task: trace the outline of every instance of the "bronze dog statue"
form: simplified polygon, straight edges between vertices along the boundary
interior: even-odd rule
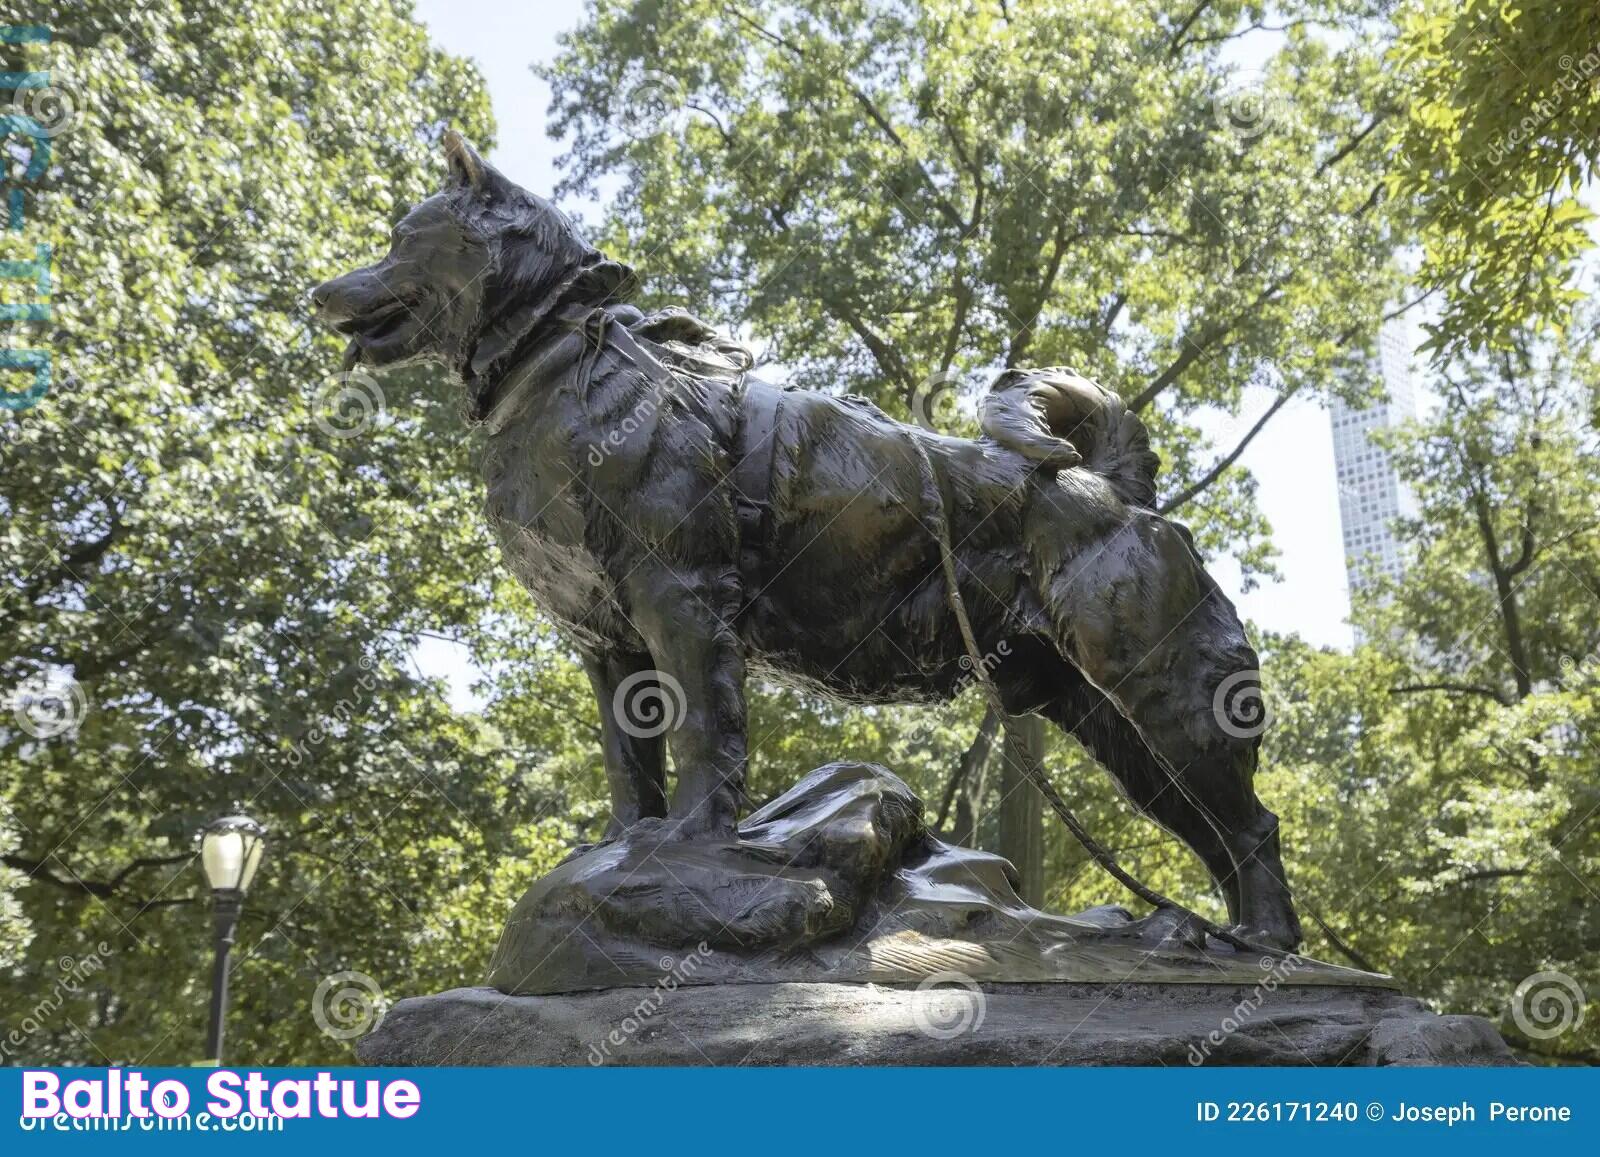
[[[680,837],[735,835],[746,765],[745,677],[749,669],[859,703],[946,700],[972,678],[930,518],[940,510],[973,634],[1007,714],[1037,713],[1077,737],[1112,774],[1137,809],[1183,840],[1207,865],[1241,934],[1291,948],[1301,936],[1280,860],[1276,820],[1252,790],[1260,735],[1251,713],[1258,662],[1233,607],[1204,570],[1187,532],[1153,511],[1155,461],[1141,423],[1115,397],[1067,370],[1007,371],[986,398],[981,439],[946,437],[894,421],[862,399],[779,389],[751,379],[744,351],[681,311],[647,316],[627,304],[632,272],[588,245],[554,206],[503,178],[453,133],[446,136],[450,181],[397,224],[388,256],[312,291],[322,319],[350,338],[346,364],[378,367],[425,359],[445,364],[465,386],[471,418],[486,428],[487,511],[512,570],[579,648],[598,700],[615,827],[668,814],[662,742],[669,744],[679,781],[669,824]],[[667,714],[656,721],[629,718],[641,692]]]

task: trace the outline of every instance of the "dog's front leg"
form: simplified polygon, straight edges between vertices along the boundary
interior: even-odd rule
[[[611,796],[612,817],[605,836],[610,839],[641,818],[667,815],[662,739],[653,724],[630,717],[637,705],[661,694],[651,673],[652,661],[647,653],[614,651],[601,654],[584,654],[584,667],[596,696],[601,725],[602,752]]]
[[[665,733],[678,779],[667,827],[678,837],[734,836],[746,770],[746,724],[743,647],[732,622],[738,606],[738,576],[728,567],[678,570],[662,563],[641,567],[629,581],[630,617],[648,646],[666,694],[681,692],[682,714]]]

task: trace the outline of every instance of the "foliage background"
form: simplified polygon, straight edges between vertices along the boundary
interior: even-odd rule
[[[1381,317],[1423,299],[1434,334],[1436,411],[1394,445],[1423,513],[1401,529],[1415,560],[1401,581],[1377,581],[1355,608],[1365,641],[1351,654],[1260,638],[1275,715],[1259,789],[1283,819],[1296,893],[1355,951],[1440,1007],[1489,1015],[1536,1060],[1600,1058],[1600,1014],[1554,1039],[1528,1038],[1510,1012],[1522,978],[1557,968],[1597,993],[1600,655],[1596,333],[1582,272],[1597,87],[1566,86],[1598,39],[1592,5],[1546,0],[1511,10],[1471,3],[953,3],[598,0],[547,71],[570,193],[605,195],[597,239],[640,266],[652,301],[685,304],[741,334],[800,385],[862,393],[905,415],[930,374],[947,374],[969,395],[1004,364],[1072,363],[1127,396],[1151,425],[1164,460],[1163,504],[1193,526],[1205,551],[1270,580],[1273,540],[1238,454],[1291,396],[1373,398],[1372,343]],[[478,982],[504,913],[525,885],[606,820],[588,686],[564,647],[502,573],[479,517],[473,448],[448,385],[428,371],[389,378],[353,437],[333,339],[309,325],[304,289],[369,257],[383,229],[439,181],[438,136],[451,124],[487,146],[495,132],[476,71],[432,47],[403,0],[162,0],[143,6],[3,0],[0,23],[51,27],[50,46],[2,46],[7,68],[48,66],[75,108],[2,260],[54,246],[51,319],[27,334],[57,353],[53,390],[40,406],[0,418],[0,688],[69,670],[88,698],[80,727],[42,740],[0,714],[0,1027],[21,1034],[6,1060],[139,1063],[200,1055],[208,979],[207,903],[192,859],[195,828],[237,806],[271,825],[272,848],[240,930],[230,1051],[264,1064],[348,1059],[311,1014],[323,978],[358,970],[390,997]],[[1004,852],[1026,839],[999,806],[1010,785],[997,754],[973,745],[984,707],[973,694],[942,710],[845,710],[778,687],[752,688],[752,782],[758,799],[838,754],[885,762],[935,804],[966,765],[947,826]],[[1068,799],[1142,879],[1210,912],[1216,900],[1189,854],[1131,813],[1071,742],[1054,741],[1048,764]],[[1113,898],[1113,888],[1033,806],[1047,906],[1070,911]],[[413,663],[425,635],[459,640],[488,675],[482,712],[462,712]],[[1251,385],[1280,398],[1262,423],[1216,445],[1201,419],[1240,413]],[[1281,46],[1260,76],[1239,76],[1228,46],[1266,32]],[[62,964],[92,956],[101,963],[82,984]],[[8,188],[21,187],[26,149],[9,154]],[[1309,950],[1338,957],[1321,931]]]

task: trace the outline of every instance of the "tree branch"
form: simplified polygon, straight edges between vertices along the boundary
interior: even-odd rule
[[[1455,883],[1460,884],[1465,884],[1490,880],[1525,877],[1532,874],[1531,870],[1526,868],[1506,868],[1502,869],[1484,869],[1472,871],[1461,876]]]
[[[1031,346],[1038,319],[1044,308],[1058,276],[1066,249],[1083,236],[1082,231],[1070,238],[1063,235],[1065,221],[1059,221],[1056,227],[1053,250],[1028,313],[1029,319],[1011,342],[1005,360],[1006,368],[1015,367]]]
[[[121,512],[114,510],[111,515],[109,530],[101,537],[78,546],[64,554],[60,563],[31,581],[18,593],[25,608],[62,582],[72,579],[83,581],[78,569],[96,564],[118,541],[126,536],[128,530],[121,520]],[[0,618],[0,631],[4,631],[23,617],[23,610],[19,609]]]
[[[44,860],[8,854],[0,857],[0,863],[22,872],[32,879],[83,895],[104,898],[112,897],[133,873],[145,868],[165,866],[192,860],[197,853],[187,852],[166,856],[137,858],[114,874],[108,881],[84,880],[70,869],[63,868],[66,876],[59,876],[52,872]]]
[[[1227,469],[1234,464],[1244,451],[1270,420],[1299,389],[1298,385],[1283,389],[1273,403],[1244,436],[1231,452],[1221,458],[1203,476],[1159,508],[1159,513],[1166,515],[1180,508],[1206,489]]]
[[[1098,324],[1099,330],[1103,337],[1109,337],[1112,326],[1126,305],[1128,299],[1126,292],[1118,292],[1112,298],[1105,310]]]
[[[871,329],[857,311],[840,301],[829,301],[826,307],[839,319],[845,321],[867,346],[880,368],[893,382],[898,383],[908,395],[916,385],[899,354],[889,342]]]
[[[867,93],[852,81],[840,69],[836,72],[847,90],[872,121],[905,156],[921,178],[935,205],[948,223],[965,232],[969,227],[959,212],[940,189],[923,163],[914,156],[904,139]],[[805,50],[785,37],[769,31],[756,20],[733,5],[727,5],[726,10],[769,42],[789,52],[802,61],[809,59]]]
[[[1326,160],[1319,165],[1316,171],[1317,177],[1322,175],[1353,153],[1390,115],[1390,110],[1382,110],[1374,114],[1372,120],[1345,144],[1337,150]]]
[[[1427,683],[1403,685],[1389,688],[1388,693],[1394,695],[1439,691],[1463,694],[1472,694],[1487,697],[1504,706],[1512,706],[1512,701],[1500,691],[1490,687],[1444,681]]]
[[[1229,335],[1242,319],[1253,313],[1268,302],[1290,280],[1289,275],[1285,275],[1266,287],[1247,308],[1226,322],[1218,322],[1202,326],[1198,341],[1186,334],[1182,338],[1183,352],[1146,387],[1127,404],[1135,412],[1143,409],[1178,378],[1213,345]]]
[[[1183,46],[1184,38],[1195,23],[1211,6],[1214,0],[1201,0],[1196,6],[1180,23],[1174,31],[1169,45],[1168,54],[1169,58],[1176,56]]]

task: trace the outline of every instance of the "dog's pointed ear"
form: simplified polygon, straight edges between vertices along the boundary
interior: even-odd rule
[[[447,130],[443,139],[451,185],[469,190],[482,201],[489,202],[513,199],[518,187],[492,166],[455,130]]]
[[[442,143],[446,157],[450,179],[453,184],[482,193],[488,181],[489,168],[482,158],[460,134],[452,129],[445,132]]]

